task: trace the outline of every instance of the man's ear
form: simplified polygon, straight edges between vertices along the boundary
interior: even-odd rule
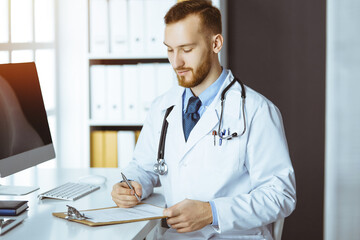
[[[222,48],[223,44],[223,36],[220,34],[216,34],[218,35],[213,36],[212,41],[212,49],[214,52],[215,53],[219,53]]]

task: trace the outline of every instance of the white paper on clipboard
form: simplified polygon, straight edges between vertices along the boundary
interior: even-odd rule
[[[85,214],[86,217],[91,218],[87,220],[96,223],[127,221],[131,221],[141,219],[155,218],[162,217],[164,208],[163,208],[148,204],[140,204],[130,208],[110,208],[97,210],[87,211],[81,211],[81,214]]]

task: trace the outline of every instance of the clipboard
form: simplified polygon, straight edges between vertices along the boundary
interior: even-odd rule
[[[67,215],[67,212],[53,212],[52,215],[56,217],[61,218],[65,220],[71,221],[87,225],[91,227],[101,226],[118,224],[136,222],[140,221],[144,221],[158,219],[166,218],[166,216],[160,216],[152,217],[140,218],[128,220],[117,221],[97,222],[93,222],[90,220],[84,219],[86,220],[66,219]],[[81,210],[81,212],[87,212],[99,210],[114,209],[119,207],[115,206],[114,207],[110,207],[104,208],[95,209]],[[139,203],[138,205],[142,204],[146,204],[149,205],[163,209],[164,208],[153,205],[145,203]]]

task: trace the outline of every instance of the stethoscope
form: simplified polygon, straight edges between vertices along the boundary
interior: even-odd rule
[[[242,109],[243,123],[244,127],[242,132],[240,135],[235,132],[227,136],[220,134],[219,133],[219,137],[224,140],[229,140],[233,138],[242,136],[245,133],[246,129],[245,110],[244,110],[246,94],[244,84],[240,80],[235,77],[227,87],[222,91],[221,96],[221,109],[219,121],[218,132],[220,133],[221,129],[223,115],[223,111],[225,99],[225,95],[235,82],[237,82],[240,84],[241,88]],[[166,111],[163,121],[161,133],[159,143],[158,150],[157,163],[154,164],[154,172],[161,175],[166,175],[168,171],[168,167],[164,159],[164,155],[166,135],[167,130],[168,126],[168,123],[166,119],[172,110],[174,106],[170,106]]]

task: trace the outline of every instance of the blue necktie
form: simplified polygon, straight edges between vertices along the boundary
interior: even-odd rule
[[[191,97],[188,102],[188,105],[185,113],[183,119],[183,127],[185,139],[186,142],[191,131],[196,124],[200,118],[198,111],[201,105],[201,100],[197,97]]]

